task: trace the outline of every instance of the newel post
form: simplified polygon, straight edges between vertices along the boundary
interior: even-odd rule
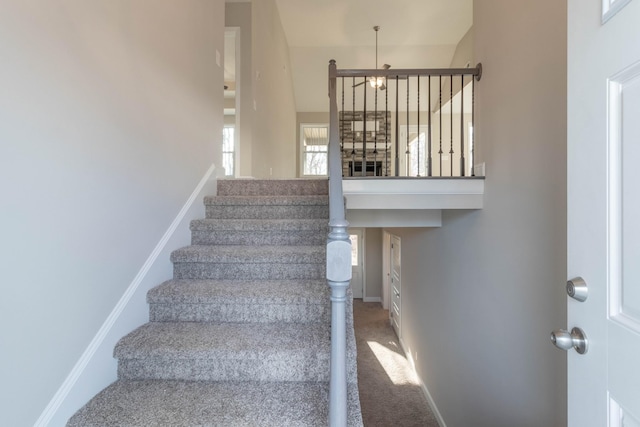
[[[329,418],[329,427],[347,427],[347,383],[346,360],[346,306],[347,292],[351,278],[352,271],[351,262],[351,244],[347,230],[348,224],[345,218],[344,201],[342,187],[342,168],[339,141],[337,104],[336,95],[336,66],[335,61],[331,59],[329,67],[330,129],[329,150],[329,201],[330,219],[329,223],[330,231],[328,236],[326,256],[326,272],[328,284],[331,289],[331,352],[330,375]]]

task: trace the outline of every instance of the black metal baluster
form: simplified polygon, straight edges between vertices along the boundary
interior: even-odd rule
[[[394,175],[399,177],[399,78],[400,77],[396,76],[396,114],[395,127],[396,125],[395,134],[395,166],[394,164],[395,170]]]
[[[352,116],[351,131],[352,143],[351,162],[351,166],[349,172],[349,176],[354,176],[355,170],[355,159],[356,155],[355,146],[356,141],[355,122],[355,77],[353,77],[352,86]]]
[[[450,98],[449,103],[450,101],[450,152],[449,150],[450,158],[450,175],[453,176],[453,156],[454,152],[453,147],[453,75],[450,75]]]
[[[363,110],[363,138],[362,161],[362,176],[366,178],[366,162],[367,150],[366,146],[367,138],[367,83],[367,78],[365,75],[364,79],[363,90],[363,103],[364,101]]]
[[[442,177],[442,156],[443,152],[442,147],[442,75],[439,75],[439,152],[438,150],[439,158],[439,173]]]
[[[428,150],[427,148],[428,154],[428,161],[427,165],[428,169],[428,176],[432,176],[432,122],[431,91],[431,74],[428,77]]]
[[[385,150],[384,154],[385,176],[389,175],[388,161],[389,151],[388,137],[389,131],[388,124],[388,115],[389,117],[388,108],[388,91],[389,93],[388,84],[388,79],[385,75],[385,88],[386,86],[385,95],[385,113],[384,126],[385,136]]]
[[[465,161],[464,138],[464,75],[461,75],[461,89],[460,93],[461,97],[460,118],[460,151],[461,155],[460,166],[460,176],[465,176]]]
[[[472,76],[471,79],[472,85],[471,89],[472,93],[472,97],[471,110],[472,112],[471,125],[472,123],[470,140],[471,150],[470,156],[471,172],[471,176],[475,176],[475,121],[474,117],[475,113],[475,76]]]
[[[374,132],[373,130],[374,138],[374,148],[373,153],[374,157],[373,170],[373,177],[377,176],[377,156],[378,152],[377,149],[378,127],[378,89],[377,85],[374,89],[375,95],[374,118]]]
[[[345,128],[344,119],[344,103],[345,99],[344,94],[344,88],[345,78],[341,76],[341,81],[342,85],[341,90],[341,109],[340,132],[340,142],[341,160],[343,167],[344,165],[345,156],[344,137],[344,126]],[[344,166],[342,172],[342,176],[344,177]]]
[[[417,135],[418,135],[417,154],[417,177],[420,177],[420,158],[421,154],[420,149],[420,134],[421,136],[420,127],[420,77],[418,74],[417,79],[417,126],[418,130]]]
[[[405,167],[407,167],[407,176],[410,176],[410,152],[409,145],[410,141],[409,138],[410,134],[409,130],[410,114],[409,115],[410,107],[409,102],[410,98],[409,85],[410,78],[407,75],[407,82],[406,86],[407,94],[406,99],[407,103],[406,126],[406,141],[405,162]]]

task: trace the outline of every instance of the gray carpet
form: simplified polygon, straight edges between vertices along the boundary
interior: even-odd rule
[[[207,218],[191,222],[192,245],[172,252],[175,277],[148,292],[150,322],[126,335],[115,346],[114,355],[118,360],[118,380],[94,397],[69,420],[68,427],[110,426],[326,426],[328,418],[328,389],[330,354],[330,303],[325,271],[325,255],[328,215],[327,180],[221,180],[218,185],[218,196],[205,198]],[[348,426],[362,426],[357,380],[356,351],[351,300],[348,301],[347,320]]]
[[[358,378],[362,414],[365,427],[385,427],[390,426],[413,427],[438,427],[438,424],[419,385],[419,381],[406,358],[400,346],[396,335],[389,322],[389,312],[382,309],[381,303],[365,303],[360,300],[354,300],[354,317],[357,348]]]

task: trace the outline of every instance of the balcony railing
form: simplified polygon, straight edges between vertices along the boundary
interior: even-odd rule
[[[340,107],[337,113],[339,142],[343,177],[386,176],[441,177],[474,176],[473,164],[475,151],[473,130],[475,114],[474,96],[475,82],[481,77],[481,65],[474,68],[446,69],[416,69],[340,70],[335,67],[329,77],[335,79],[336,100]]]

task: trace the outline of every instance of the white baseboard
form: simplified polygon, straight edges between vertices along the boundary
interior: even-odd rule
[[[192,219],[204,217],[204,205],[200,203],[205,195],[216,194],[216,184],[215,165],[211,165],[122,296],[69,374],[38,419],[33,427],[63,426],[71,416],[93,396],[116,379],[116,362],[112,356],[114,345],[120,338],[142,324],[148,321],[148,310],[146,302],[146,294],[149,289],[159,284],[171,276],[171,265],[169,258],[171,251],[189,244],[190,238],[189,224]]]
[[[399,338],[400,345],[404,352],[409,363],[417,378],[418,378],[419,384],[435,417],[440,427],[446,427],[446,424],[443,418],[436,405],[434,400],[431,395],[424,382],[420,376],[416,371],[415,362],[409,348],[405,345],[403,340]]]
[[[381,297],[363,297],[363,302],[377,302],[381,303],[382,301]]]

